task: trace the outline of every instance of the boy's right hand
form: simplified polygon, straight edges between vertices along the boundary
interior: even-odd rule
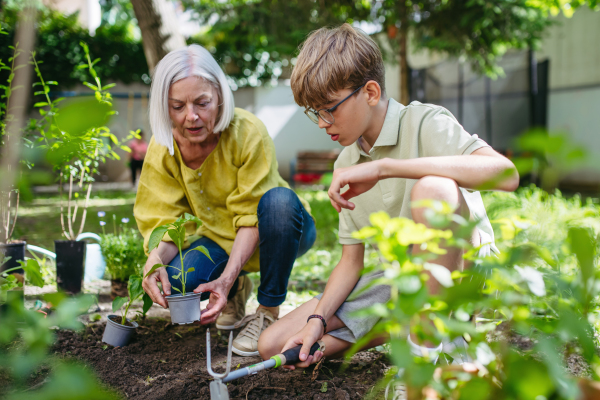
[[[280,353],[297,346],[302,345],[299,357],[301,362],[294,365],[283,367],[292,370],[296,367],[305,368],[312,364],[320,361],[324,353],[320,350],[315,352],[314,355],[309,355],[311,346],[325,335],[323,324],[320,319],[313,318],[296,334],[291,337],[285,344]]]
[[[339,169],[334,171],[331,184],[328,193],[332,205],[339,213],[344,208],[353,210],[356,206],[348,200],[366,192],[374,187],[381,178],[380,164],[379,160]],[[342,188],[347,185],[348,189],[344,193],[340,193]]]

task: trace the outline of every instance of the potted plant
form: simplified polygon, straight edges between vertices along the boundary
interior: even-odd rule
[[[194,271],[193,266],[185,270],[184,261],[185,257],[182,252],[182,247],[185,241],[185,237],[186,233],[185,224],[192,222],[201,227],[202,222],[199,218],[186,212],[183,216],[178,218],[175,222],[157,227],[152,231],[149,241],[149,251],[151,251],[159,245],[165,234],[169,235],[173,242],[177,246],[180,256],[181,264],[181,268],[168,265],[156,264],[149,270],[145,277],[149,276],[157,269],[162,267],[175,269],[178,273],[171,278],[181,281],[181,291],[174,286],[171,288],[180,293],[171,295],[166,297],[170,310],[172,323],[182,325],[191,323],[200,320],[200,299],[201,293],[186,293],[186,282],[188,273]],[[190,251],[200,251],[208,257],[214,263],[207,249],[203,246],[198,246]]]
[[[140,275],[130,275],[128,283],[128,293],[129,297],[116,297],[112,304],[112,311],[115,313],[126,304],[126,306],[121,316],[115,315],[109,315],[107,318],[107,324],[103,336],[103,342],[107,343],[116,347],[127,345],[136,329],[138,327],[138,323],[127,318],[128,311],[134,301],[143,296],[143,310],[140,314],[145,315],[152,305],[151,298],[144,293],[142,286],[142,279]]]
[[[106,233],[103,223],[103,232],[100,236],[100,246],[106,265],[106,270],[110,276],[111,284],[111,296],[113,300],[118,296],[123,297],[127,296],[127,289],[129,277],[135,274],[141,274],[144,265],[145,255],[143,247],[143,239],[136,229],[127,227],[128,218],[122,218],[120,230],[116,225],[116,218],[113,214],[113,233]],[[98,212],[99,217],[105,215],[104,212]]]
[[[130,148],[122,144],[137,135],[133,132],[121,141],[105,126],[110,116],[116,112],[112,110],[112,97],[108,91],[114,84],[103,86],[94,68],[99,59],[91,60],[88,46],[81,42],[88,63],[77,66],[77,69],[87,69],[94,79],[94,83],[84,82],[85,85],[94,91],[95,99],[81,101],[59,108],[57,104],[63,99],[49,99],[50,85],[57,82],[48,82],[43,79],[38,63],[33,53],[33,64],[38,80],[33,86],[41,86],[42,90],[34,94],[44,96],[44,100],[35,104],[42,117],[36,123],[34,128],[38,135],[36,141],[40,143],[40,147],[48,152],[48,160],[53,164],[55,172],[58,173],[61,204],[60,219],[65,240],[56,240],[55,245],[58,288],[70,293],[80,293],[84,272],[85,242],[75,240],[83,230],[93,182],[93,176],[98,173],[98,166],[108,159],[121,159],[114,149],[118,147],[130,153]],[[68,181],[68,191],[66,217],[63,205],[63,185]],[[79,193],[73,183],[81,189],[86,186],[84,199],[79,199]],[[74,229],[78,212],[81,208],[81,217],[78,230]]]

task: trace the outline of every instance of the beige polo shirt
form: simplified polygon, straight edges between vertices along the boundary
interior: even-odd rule
[[[365,153],[357,142],[345,148],[336,161],[334,168],[338,169],[385,158],[400,159],[409,159],[421,157],[468,155],[480,148],[488,146],[486,142],[474,135],[467,133],[450,112],[443,107],[414,101],[409,106],[404,106],[393,99],[389,99],[388,107],[381,133],[369,153]],[[380,181],[369,191],[350,200],[356,205],[355,210],[342,209],[339,220],[339,242],[344,245],[362,243],[351,236],[353,232],[370,225],[369,215],[378,211],[386,211],[390,216],[411,218],[411,191],[417,180],[400,178],[391,178]],[[471,192],[461,189],[473,216],[481,221],[480,225],[486,225],[483,230],[491,232],[491,243],[493,247],[493,231],[487,217],[481,196],[476,192]],[[482,244],[490,241],[482,235]]]

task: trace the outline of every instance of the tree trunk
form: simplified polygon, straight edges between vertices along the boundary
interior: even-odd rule
[[[407,51],[408,24],[409,16],[408,8],[406,4],[406,0],[400,0],[398,3],[398,15],[400,22],[400,26],[398,38],[400,51],[399,55],[400,69],[400,103],[404,105],[408,105],[410,100],[409,95],[409,91],[410,77],[408,72]]]
[[[157,63],[168,53],[173,50],[187,46],[186,45],[185,39],[178,29],[176,17],[170,0],[131,0],[133,7],[142,35],[144,51],[150,72],[152,73]]]

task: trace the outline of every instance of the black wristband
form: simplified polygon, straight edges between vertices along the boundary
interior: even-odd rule
[[[307,319],[307,324],[308,322],[308,321],[314,318],[320,319],[323,324],[324,330],[325,333],[326,331],[327,324],[324,317],[323,316],[314,314],[315,315],[310,315]]]

